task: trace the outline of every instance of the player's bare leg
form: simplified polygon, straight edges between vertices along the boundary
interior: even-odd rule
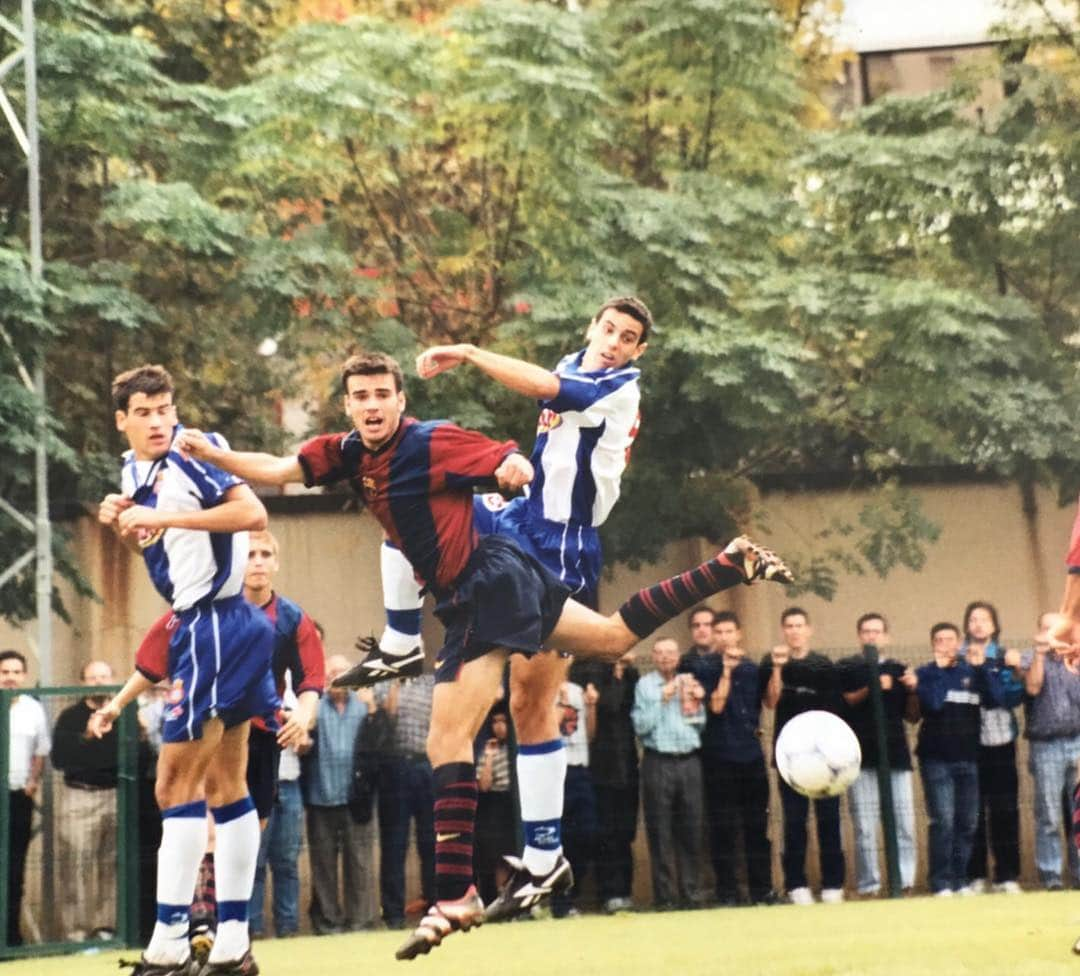
[[[472,882],[474,834],[476,806],[476,775],[472,743],[497,695],[506,661],[506,652],[497,650],[463,664],[455,681],[437,683],[433,693],[431,723],[427,744],[428,757],[432,765],[435,789],[436,873],[436,899],[414,931],[396,952],[397,959],[406,960],[428,952],[454,931],[466,931],[483,923],[483,905]]]
[[[209,807],[214,818],[216,838],[215,874],[218,918],[217,932],[207,962],[199,976],[256,976],[258,968],[251,953],[248,926],[248,912],[260,839],[258,817],[248,791],[246,776],[250,724],[245,721],[226,731],[207,771],[206,790]]]
[[[528,658],[518,655],[511,656],[510,677],[510,707],[518,742],[517,772],[521,813],[525,838],[525,850],[521,858],[511,856],[504,858],[512,871],[496,897],[485,909],[485,921],[505,921],[523,913],[554,893],[568,889],[573,883],[572,868],[562,852],[561,829],[567,761],[559,728],[556,704],[559,691],[568,674],[570,658],[548,651]]]
[[[207,841],[207,829],[205,781],[208,768],[224,734],[223,724],[218,718],[203,724],[201,738],[192,741],[164,743],[159,758],[155,794],[163,819],[162,839],[158,854],[157,921],[149,945],[138,962],[132,963],[135,976],[193,976],[198,970],[198,963],[191,954],[188,942],[189,912],[199,867]]]
[[[750,584],[758,580],[791,583],[793,576],[778,555],[741,536],[733,540],[716,557],[686,572],[641,590],[624,603],[616,613],[606,617],[568,599],[558,622],[546,642],[551,646],[584,658],[595,658],[613,663],[627,651],[663,624],[708,597],[740,583]]]

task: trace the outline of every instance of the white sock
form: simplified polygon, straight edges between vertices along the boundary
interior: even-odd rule
[[[412,651],[420,644],[422,598],[412,565],[398,548],[384,539],[380,549],[380,562],[383,594],[387,623],[379,642],[381,650],[389,656],[402,656]]]
[[[162,837],[158,853],[157,896],[157,920],[145,956],[148,961],[160,964],[181,962],[189,956],[188,935],[191,902],[194,894],[200,864],[207,845],[208,833],[205,801],[201,800],[171,807],[163,811]]]
[[[215,871],[218,926],[209,962],[239,961],[249,948],[248,912],[253,886],[260,841],[260,832],[257,814],[250,796],[224,806],[212,809],[216,829],[215,856]]]
[[[566,751],[560,738],[545,743],[520,745],[516,762],[525,846],[523,860],[528,870],[535,875],[543,875],[551,870],[562,852],[561,829],[567,761]]]

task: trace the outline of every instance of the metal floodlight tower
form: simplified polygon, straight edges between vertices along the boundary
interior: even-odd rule
[[[42,232],[38,125],[35,14],[33,0],[21,0],[21,28],[0,14],[0,28],[12,35],[21,45],[0,63],[0,108],[17,142],[27,158],[31,281],[37,289],[43,284]],[[12,352],[21,381],[37,397],[35,464],[35,520],[31,520],[0,497],[0,508],[35,537],[35,546],[26,552],[0,574],[0,587],[16,576],[31,560],[36,558],[36,603],[40,684],[49,684],[52,679],[52,634],[51,601],[53,567],[48,499],[46,440],[48,433],[45,394],[45,349],[38,349],[31,376],[5,330],[3,337]],[[3,87],[6,77],[21,62],[24,68],[25,106],[24,121],[20,120]]]

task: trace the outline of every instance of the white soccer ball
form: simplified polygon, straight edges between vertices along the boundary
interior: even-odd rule
[[[861,763],[861,751],[857,737],[848,724],[834,714],[819,710],[814,710],[795,716],[784,725],[776,741],[775,751],[776,765],[784,781],[795,791],[811,799],[816,799],[839,795],[845,792],[859,774]]]

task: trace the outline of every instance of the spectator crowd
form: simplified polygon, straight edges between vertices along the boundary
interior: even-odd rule
[[[552,915],[569,917],[595,902],[610,914],[634,907],[634,840],[642,811],[654,910],[749,904],[839,902],[850,896],[872,897],[887,889],[879,779],[887,765],[900,886],[914,891],[920,850],[925,850],[927,888],[935,897],[1021,891],[1021,849],[1033,849],[1037,883],[1046,890],[1080,886],[1080,866],[1071,836],[1080,747],[1080,672],[1050,647],[1051,614],[1042,615],[1030,649],[1004,648],[997,610],[987,602],[972,602],[958,623],[936,623],[923,661],[891,657],[887,619],[867,612],[854,623],[856,642],[877,648],[875,675],[866,655],[829,656],[814,649],[811,616],[794,605],[780,615],[778,643],[755,662],[747,652],[736,613],[700,607],[688,614],[688,647],[667,636],[652,644],[650,666],[639,673],[632,652],[613,664],[576,663],[554,702],[567,755],[562,841],[576,884],[552,900]],[[269,801],[251,913],[253,935],[293,936],[300,928],[300,858],[306,848],[311,895],[307,913],[317,934],[405,924],[434,897],[433,775],[425,752],[434,683],[431,673],[359,692],[330,690],[319,700],[310,733],[300,745],[271,754],[278,765],[272,807]],[[117,732],[98,739],[87,733],[88,720],[103,699],[93,688],[115,682],[106,662],[88,661],[79,674],[87,694],[59,712],[51,728],[41,702],[25,692],[26,660],[13,650],[0,652],[0,687],[10,690],[8,945],[20,945],[25,866],[35,803],[48,761],[55,771],[56,849],[71,891],[58,912],[58,939],[82,941],[116,934]],[[763,729],[772,714],[772,742],[791,718],[817,708],[838,714],[853,728],[862,749],[862,771],[845,796],[809,801],[776,776]],[[504,697],[495,703],[476,742],[478,792],[476,873],[485,903],[492,899],[508,873],[503,858],[520,850],[512,720]],[[144,780],[150,780],[169,688],[162,685],[145,697],[139,715]],[[1032,844],[1021,845],[1017,741],[1026,736],[1035,832]],[[406,890],[410,836],[420,863],[418,891]],[[325,659],[326,682],[349,668],[350,660],[338,653]],[[871,683],[880,687],[886,734],[878,739]],[[840,811],[846,802],[854,843],[845,847]],[[817,870],[808,870],[810,823],[816,832]],[[779,797],[780,831],[770,831],[771,798]],[[152,858],[144,858],[142,885],[152,891]],[[916,772],[926,816],[916,817]],[[780,871],[774,872],[773,843],[779,842]],[[290,678],[283,697],[296,707]],[[918,823],[926,824],[926,843],[919,844]],[[139,792],[152,805],[152,789]]]

